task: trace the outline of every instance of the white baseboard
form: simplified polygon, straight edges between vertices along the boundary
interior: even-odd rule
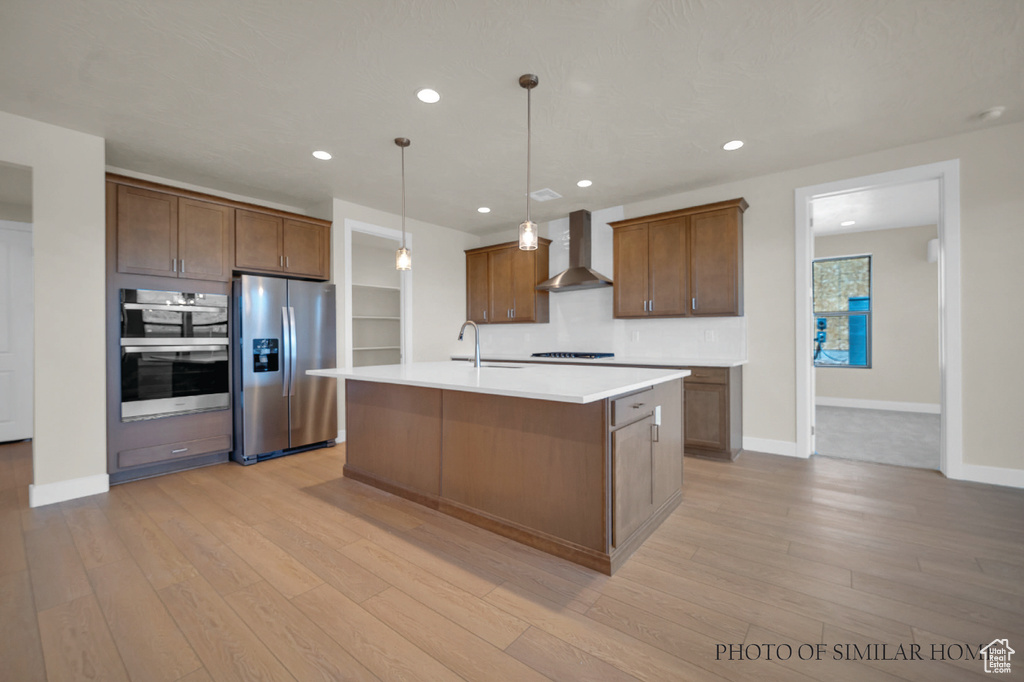
[[[824,406],[897,411],[918,413],[941,414],[941,404],[895,401],[886,401],[816,396],[815,401],[815,406]]]
[[[743,449],[747,450],[791,457],[807,458],[797,454],[797,444],[794,442],[748,437],[743,437]]]
[[[1024,488],[1024,469],[1017,469],[979,465],[961,464],[959,471],[949,472],[949,477],[961,480],[1018,488]]]
[[[106,473],[91,476],[39,485],[29,484],[29,506],[33,508],[97,494],[109,492],[109,477]]]
[[[342,429],[338,431],[338,435],[335,443],[344,443],[346,440],[346,429]]]

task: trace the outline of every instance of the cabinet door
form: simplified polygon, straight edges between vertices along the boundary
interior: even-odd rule
[[[652,399],[661,409],[661,424],[655,427],[654,434],[655,439],[652,448],[653,456],[653,503],[655,508],[659,507],[681,488],[683,476],[683,380],[677,380],[660,384],[654,387]]]
[[[237,210],[235,229],[235,266],[240,269],[252,269],[276,272],[283,271],[282,238],[282,218],[244,210]]]
[[[178,202],[179,276],[192,279],[228,281],[231,277],[229,251],[234,209],[208,202],[184,198],[179,198]]]
[[[490,322],[497,323],[512,322],[511,314],[514,304],[512,281],[512,250],[507,248],[488,252],[489,306],[489,314]]]
[[[634,531],[648,519],[654,509],[654,492],[652,439],[653,415],[612,432],[613,508],[613,529],[612,544],[617,547],[624,543]]]
[[[742,315],[740,294],[742,273],[742,249],[739,226],[740,213],[734,207],[690,216],[690,290],[692,315]]]
[[[488,253],[483,253],[467,254],[466,268],[467,272],[467,319],[480,323],[490,322],[488,308],[489,304],[488,283]]]
[[[688,307],[686,299],[687,279],[687,241],[686,236],[687,216],[650,223],[648,235],[649,291],[649,302],[648,315],[685,315]]]
[[[614,283],[613,304],[615,317],[643,317],[647,315],[646,304],[648,297],[649,254],[648,245],[648,224],[643,224],[630,227],[615,229],[613,235],[613,279]]]
[[[176,277],[178,250],[178,198],[173,195],[121,185],[118,189],[117,214],[117,272]]]
[[[514,248],[511,251],[512,267],[513,321],[518,322],[528,322],[536,320],[535,302],[537,293],[534,287],[538,284],[536,272],[537,250],[527,251]]]
[[[290,274],[324,278],[328,278],[326,253],[327,247],[326,230],[322,226],[291,220],[283,220],[283,244],[284,270]]]
[[[684,447],[720,452],[728,452],[728,385],[686,382],[684,402],[685,436]]]

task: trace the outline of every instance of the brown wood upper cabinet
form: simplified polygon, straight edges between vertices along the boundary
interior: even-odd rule
[[[749,205],[743,198],[609,223],[613,230],[614,268],[614,317],[619,318],[699,316],[737,316],[743,314],[742,215]]]
[[[328,280],[330,275],[329,260],[330,235],[329,228],[322,225],[258,212],[239,209],[236,214],[234,267],[240,270],[273,272]]]
[[[119,185],[117,196],[117,270],[122,273],[152,275],[205,280],[228,281],[231,275],[229,258],[234,208],[227,206],[132,186]]]
[[[540,238],[538,249],[531,251],[523,251],[518,248],[518,241],[466,250],[467,290],[467,319],[480,323],[547,323],[549,319],[548,292],[535,290],[536,286],[548,278],[550,239]]]

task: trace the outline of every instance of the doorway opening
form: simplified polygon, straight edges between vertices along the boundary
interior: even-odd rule
[[[28,440],[33,437],[33,365],[34,349],[33,322],[34,316],[32,226],[32,168],[0,162],[0,443]]]
[[[934,421],[938,412],[938,458],[934,466],[950,477],[959,478],[962,467],[962,392],[960,314],[959,163],[955,160],[796,189],[796,291],[797,455],[804,457],[823,450],[825,443],[815,443],[821,427],[829,428],[825,422],[817,424],[816,399],[826,398],[824,407],[852,407],[865,411],[880,407],[877,417],[902,412],[912,421]],[[914,190],[934,192],[934,226],[919,224],[921,235],[898,234],[903,240],[912,237],[918,241],[932,228],[935,236],[923,241],[917,254],[922,264],[931,252],[935,254],[937,325],[937,388],[903,378],[895,381],[906,385],[887,399],[863,392],[871,363],[861,362],[861,368],[838,366],[823,369],[813,360],[821,331],[825,331],[824,347],[830,343],[828,332],[832,331],[833,358],[844,356],[834,347],[846,345],[846,352],[861,359],[865,339],[857,339],[851,352],[850,331],[828,326],[832,316],[815,313],[813,261],[817,255],[848,256],[865,255],[865,246],[855,244],[856,234],[843,235],[847,243],[835,243],[819,252],[814,225],[820,226],[829,203],[841,206],[861,196],[901,195]],[[873,331],[871,350],[875,367],[882,351],[879,323],[881,289],[868,301],[852,292],[859,310],[847,311],[859,316],[869,314],[858,334]],[[911,339],[906,328],[901,332],[898,312],[894,321],[887,321],[885,335],[895,334],[895,341]],[[897,294],[909,284],[899,281],[908,274],[896,268],[886,268],[896,283],[885,286]],[[838,394],[842,383],[860,385],[861,393]],[[895,311],[891,293],[885,305],[886,316]],[[881,420],[868,420],[872,427],[859,429],[870,433]],[[899,344],[884,340],[887,354]],[[882,230],[865,230],[863,235],[884,235]],[[923,326],[917,316],[911,323],[916,331]],[[912,429],[904,429],[906,438],[918,437]],[[825,330],[817,329],[821,318],[826,318]],[[923,312],[930,303],[920,303],[917,312]],[[870,282],[878,286],[877,271]],[[819,393],[816,379],[820,380],[823,390]],[[877,442],[866,447],[878,449]],[[867,250],[883,248],[875,244]]]
[[[398,271],[395,267],[395,254],[401,242],[401,231],[345,219],[345,358],[347,367],[399,364],[410,362],[411,334],[411,271]],[[405,237],[406,246],[411,249],[411,235]]]
[[[811,201],[813,235],[812,287],[814,388],[814,442],[816,455],[937,470],[940,466],[941,403],[938,340],[938,274],[937,247],[938,180],[930,180],[828,196]]]

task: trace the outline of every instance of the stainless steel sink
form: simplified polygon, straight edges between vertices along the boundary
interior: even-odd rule
[[[484,362],[486,363],[481,363],[481,367],[492,368],[520,369],[524,367],[520,365],[515,365],[495,363],[488,363]]]

